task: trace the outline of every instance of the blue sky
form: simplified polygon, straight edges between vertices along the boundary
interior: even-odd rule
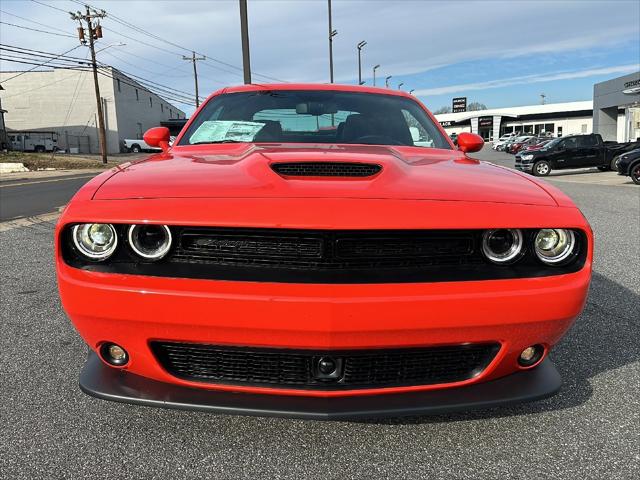
[[[412,89],[433,110],[451,103],[451,97],[464,96],[493,108],[540,103],[540,93],[546,94],[548,103],[591,99],[593,83],[640,69],[640,1],[636,0],[534,0],[490,1],[456,0],[333,0],[334,29],[339,30],[334,43],[335,77],[339,83],[357,83],[357,42],[367,40],[363,53],[363,77],[371,85],[371,68],[378,63],[379,86],[385,76],[392,75],[392,87],[403,81],[405,90]],[[101,52],[98,59],[121,69],[186,92],[193,92],[192,66],[181,58],[193,48],[209,58],[199,64],[201,94],[207,94],[225,85],[242,83],[241,64],[238,0],[192,1],[94,0],[90,3],[117,17],[137,24],[174,45],[148,37],[109,17],[103,21],[105,37],[100,44],[127,43]],[[252,66],[259,73],[287,81],[328,82],[327,0],[249,0],[249,14]],[[64,11],[81,8],[70,0],[4,0],[0,5],[0,21],[73,34],[76,26]],[[76,39],[38,33],[2,24],[0,28],[0,43],[59,53],[77,45]],[[0,63],[1,70],[22,69],[26,67],[5,60]],[[87,47],[80,47],[72,54],[84,57]],[[180,103],[179,107],[190,114],[194,107]],[[265,77],[254,76],[254,80],[266,81]]]

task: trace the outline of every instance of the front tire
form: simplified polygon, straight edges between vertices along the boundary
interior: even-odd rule
[[[632,180],[635,184],[640,185],[640,163],[635,163],[630,169],[630,176]]]
[[[532,171],[534,176],[547,176],[551,172],[551,168],[548,162],[544,160],[540,160],[534,163]]]
[[[620,159],[620,155],[613,157],[612,161],[611,159],[610,167],[612,171],[618,171],[618,163]]]
[[[133,144],[130,150],[133,153],[140,153],[142,151],[140,146],[137,144]]]

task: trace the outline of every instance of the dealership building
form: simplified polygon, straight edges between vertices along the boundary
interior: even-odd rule
[[[556,103],[440,114],[436,118],[448,134],[470,132],[478,134],[487,140],[495,137],[514,132],[537,135],[542,134],[549,134],[557,137],[575,134],[600,133],[605,140],[624,142],[634,140],[640,137],[640,72],[596,84],[594,88],[594,100],[563,103]]]
[[[55,134],[59,148],[80,153],[96,153],[100,151],[98,138],[96,97],[92,72],[53,68],[46,71],[18,72],[0,72],[0,80],[4,89],[0,91],[0,97],[8,136],[15,140],[19,137],[41,133]],[[98,77],[106,128],[107,151],[111,154],[121,152],[124,138],[140,138],[147,129],[172,119],[184,119],[186,113],[116,69],[110,68]]]

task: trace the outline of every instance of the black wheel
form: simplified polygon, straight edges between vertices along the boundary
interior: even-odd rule
[[[533,166],[533,170],[532,168],[533,175],[538,176],[547,176],[552,171],[548,162],[544,160],[538,160]]]
[[[606,171],[610,170],[609,166],[607,165],[599,165],[601,166],[597,166],[598,170],[603,172]]]
[[[630,176],[634,183],[638,185],[640,185],[640,163],[635,163],[630,169]]]
[[[130,150],[133,153],[140,153],[141,151],[141,147],[137,144],[133,144]]]
[[[620,157],[619,155],[612,158],[610,165],[611,170],[616,171],[618,171],[618,163],[620,159]]]
[[[45,151],[45,147],[41,145],[39,145],[35,147],[35,152],[40,153],[44,153]]]

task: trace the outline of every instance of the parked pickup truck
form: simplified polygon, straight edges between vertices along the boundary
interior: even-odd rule
[[[601,134],[590,134],[568,136],[554,139],[539,150],[519,152],[515,159],[515,169],[539,176],[546,176],[554,169],[570,169],[596,167],[603,171],[611,169],[615,170],[614,161],[615,157],[640,146],[640,142],[621,143],[613,142],[603,142]]]
[[[123,141],[125,146],[128,151],[134,153],[138,153],[144,151],[160,151],[161,149],[154,147],[152,147],[147,144],[141,139],[124,139]]]

